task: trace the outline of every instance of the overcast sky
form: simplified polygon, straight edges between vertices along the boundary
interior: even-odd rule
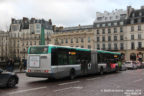
[[[79,24],[84,25],[88,25],[93,23],[96,17],[96,12],[102,12],[107,11],[111,12],[113,10],[118,9],[122,9],[126,10],[126,8],[129,4],[130,5],[134,8],[139,9],[140,7],[140,6],[144,5],[144,1],[142,0],[0,0],[0,29],[4,30],[5,29],[9,26],[11,22],[11,18],[22,19],[22,17],[26,17],[30,18],[34,17],[38,19],[44,18],[45,20],[52,19],[53,24],[59,26],[63,26],[67,27],[72,26],[76,26]]]

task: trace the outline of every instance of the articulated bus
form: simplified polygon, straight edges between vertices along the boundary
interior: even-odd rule
[[[93,50],[82,48],[78,48],[65,46],[47,45],[40,45],[38,46],[32,46],[28,48],[27,68],[26,75],[30,77],[38,77],[53,78],[57,78],[55,79],[66,77],[70,77],[70,79],[74,79],[76,76],[92,74],[98,73],[102,74],[105,72],[114,72],[119,71],[118,60],[119,62],[121,58],[121,54],[116,52],[105,51],[101,50]]]

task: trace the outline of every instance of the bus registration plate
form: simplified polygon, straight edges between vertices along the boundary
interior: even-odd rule
[[[34,72],[41,72],[41,70],[34,70]]]

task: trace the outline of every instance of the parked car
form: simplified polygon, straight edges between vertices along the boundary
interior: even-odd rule
[[[1,69],[0,70],[0,87],[9,87],[10,88],[15,87],[16,84],[18,84],[19,79],[17,75],[16,74],[11,72],[7,72]]]
[[[137,69],[137,65],[135,64],[138,64],[134,61],[126,61],[125,64],[127,69]]]
[[[123,71],[126,71],[127,69],[126,64],[124,63],[121,65],[121,69],[119,70]]]
[[[136,62],[136,64],[137,68],[141,68],[142,67],[140,62]]]
[[[141,67],[142,68],[144,68],[144,62],[142,62]]]

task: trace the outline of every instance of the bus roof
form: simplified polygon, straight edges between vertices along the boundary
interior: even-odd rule
[[[74,49],[80,51],[91,51],[91,49],[89,49],[77,47],[63,46],[55,45],[50,44],[46,45],[39,45],[29,46],[32,47],[41,47],[46,46],[50,48],[48,49],[55,48],[61,48]],[[120,55],[122,53],[117,52],[113,52],[101,50],[95,50],[99,53],[103,53],[114,54]],[[29,53],[29,52],[28,51],[28,53]]]
[[[48,46],[51,48],[56,48],[54,47],[59,48],[64,48],[71,49],[75,49],[81,51],[90,51],[90,49],[83,48],[77,47],[64,46],[51,45]]]
[[[114,52],[107,51],[101,50],[97,50],[98,53],[104,53],[115,54],[120,55],[122,53]]]

